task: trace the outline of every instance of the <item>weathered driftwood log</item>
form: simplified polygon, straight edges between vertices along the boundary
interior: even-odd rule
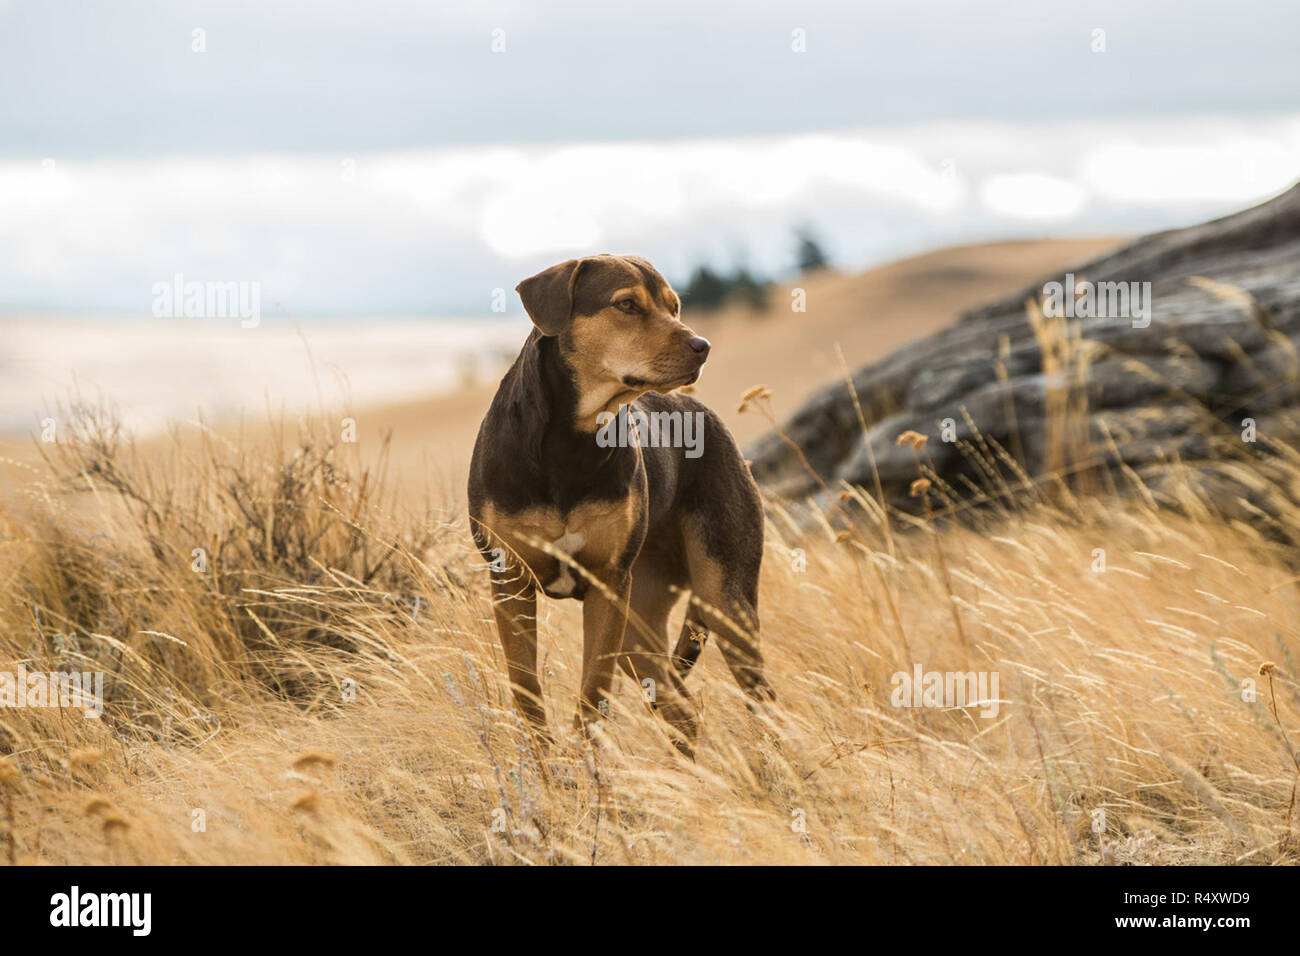
[[[978,500],[1009,493],[1028,477],[1041,485],[1084,480],[1173,500],[1189,482],[1215,506],[1242,515],[1278,512],[1279,473],[1267,464],[1300,431],[1300,189],[1299,185],[1271,201],[1223,219],[1145,237],[1069,270],[1076,299],[1068,303],[1067,274],[1053,275],[1011,296],[964,313],[955,324],[857,371],[851,378],[865,416],[865,433],[845,381],[828,385],[781,426],[829,487],[847,482],[875,491],[876,472],[888,504],[914,511],[909,485],[919,475],[912,447],[895,443],[909,429],[926,435],[927,472],[950,496]],[[747,449],[756,478],[772,492],[792,499],[819,495],[820,486],[785,442],[770,432]]]

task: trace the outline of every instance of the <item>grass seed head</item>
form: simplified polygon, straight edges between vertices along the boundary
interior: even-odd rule
[[[110,814],[115,812],[113,805],[108,799],[100,795],[96,795],[89,798],[83,806],[83,813],[88,816],[93,816],[101,814]]]
[[[69,757],[69,764],[71,768],[75,770],[86,769],[92,767],[101,759],[102,755],[100,751],[93,749],[80,749],[72,751]]]
[[[293,768],[300,771],[319,766],[331,769],[338,762],[334,754],[326,751],[309,751],[298,756],[292,764]]]

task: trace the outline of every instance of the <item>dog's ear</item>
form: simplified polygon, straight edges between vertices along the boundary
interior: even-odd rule
[[[560,333],[568,323],[572,314],[574,288],[584,259],[573,259],[550,267],[519,283],[515,288],[532,322],[545,336],[554,336]]]

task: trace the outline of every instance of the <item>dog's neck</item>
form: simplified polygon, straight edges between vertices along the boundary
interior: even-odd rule
[[[593,489],[598,489],[597,498],[612,498],[625,494],[639,466],[640,450],[636,447],[605,447],[597,442],[595,419],[599,410],[587,406],[573,367],[566,360],[556,339],[533,334],[525,345],[514,377],[515,392],[511,401],[519,430],[519,451],[524,457],[519,474],[535,466],[538,470],[530,493],[540,494],[551,503],[561,505],[593,496]],[[580,423],[589,418],[593,425],[585,430]]]
[[[589,384],[582,382],[579,374],[575,372],[575,378],[578,383],[578,394],[582,397],[573,414],[573,427],[580,433],[594,435],[603,424],[601,414],[615,415],[620,406],[634,402],[642,393],[614,383],[598,384]]]
[[[605,378],[594,380],[574,363],[570,362],[558,340],[538,338],[537,342],[544,380],[549,386],[553,413],[563,416],[574,431],[582,435],[594,436],[602,424],[601,413],[616,414],[620,406],[634,402],[645,391],[631,388],[616,381]]]

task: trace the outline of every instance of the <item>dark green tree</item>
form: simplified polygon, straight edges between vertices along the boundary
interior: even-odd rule
[[[707,265],[702,265],[697,267],[682,292],[683,305],[705,311],[711,311],[720,308],[726,299],[730,290],[729,281]]]
[[[738,302],[755,311],[763,311],[768,303],[771,283],[754,275],[747,266],[739,265],[730,275],[715,271],[710,265],[701,265],[696,268],[689,281],[679,291],[685,308],[704,312],[717,310],[729,302]]]
[[[807,229],[797,232],[797,261],[800,274],[807,274],[830,267],[830,262],[821,246]]]
[[[754,311],[762,311],[767,307],[770,283],[762,280],[756,279],[746,267],[740,266],[731,279],[731,294],[737,299]]]

